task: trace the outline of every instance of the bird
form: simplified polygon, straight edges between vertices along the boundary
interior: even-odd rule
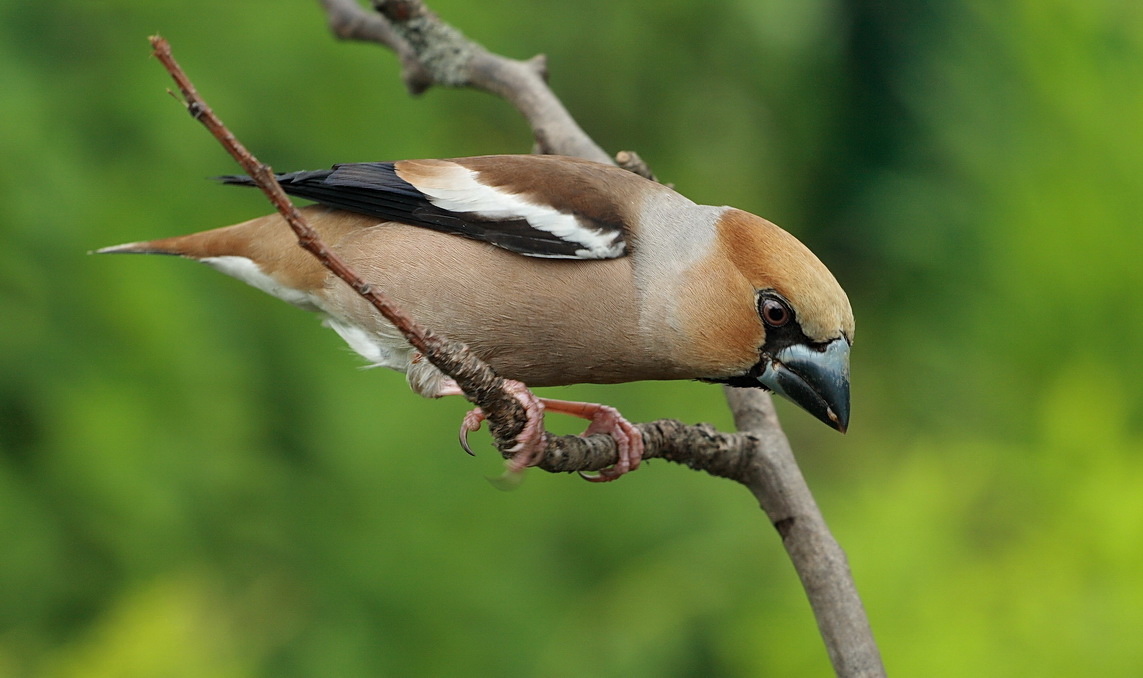
[[[510,471],[536,464],[544,446],[543,412],[563,412],[592,421],[584,435],[603,432],[616,439],[619,461],[588,480],[611,481],[638,467],[644,450],[640,431],[611,406],[532,397],[527,387],[681,379],[765,389],[786,398],[835,430],[847,431],[850,411],[849,357],[854,335],[854,315],[846,293],[824,264],[795,237],[764,218],[736,208],[697,204],[669,187],[609,164],[555,155],[494,155],[477,157],[335,164],[331,169],[276,174],[286,193],[315,202],[300,211],[330,249],[424,326],[463,343],[505,379],[527,410],[528,422],[511,451]],[[277,213],[214,230],[102,248],[95,252],[165,254],[196,260],[291,304],[316,313],[367,363],[403,372],[413,392],[432,398],[462,393],[454,381],[422,357],[389,322],[301,247]],[[461,441],[481,424],[484,414],[477,408],[463,418]],[[254,186],[250,176],[219,176],[223,184]]]

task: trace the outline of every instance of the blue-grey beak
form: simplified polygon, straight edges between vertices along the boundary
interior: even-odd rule
[[[850,410],[849,359],[850,343],[843,337],[831,342],[821,349],[800,344],[791,345],[778,351],[772,358],[758,379],[764,387],[790,400],[833,428],[843,433],[847,430]]]

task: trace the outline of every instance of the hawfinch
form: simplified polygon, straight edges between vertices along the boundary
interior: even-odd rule
[[[464,343],[503,377],[532,386],[686,379],[768,389],[789,399],[842,433],[849,422],[849,355],[855,324],[848,298],[826,267],[797,239],[763,218],[734,208],[698,205],[667,187],[612,166],[567,157],[510,155],[454,159],[342,164],[327,170],[296,172],[278,176],[285,192],[319,203],[301,210],[309,223],[341,258],[424,326]],[[419,355],[376,311],[299,246],[282,218],[276,214],[207,232],[103,248],[99,253],[154,253],[195,259],[294,305],[322,314],[326,323],[369,363],[404,372],[413,391],[429,398],[460,393],[455,383]],[[611,407],[534,398],[543,406],[531,408],[531,437],[521,442],[516,468],[524,468],[543,447],[542,410],[565,412],[593,420],[587,433],[610,433],[620,449],[620,462],[592,479],[609,480],[637,467],[644,447],[639,432]],[[466,416],[462,434],[479,426],[481,413]],[[249,176],[229,176],[223,183],[253,185]]]

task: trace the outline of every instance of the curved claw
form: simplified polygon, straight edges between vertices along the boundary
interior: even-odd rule
[[[526,422],[522,431],[517,435],[514,446],[505,452],[511,457],[507,463],[506,476],[520,473],[529,466],[534,465],[542,454],[546,443],[546,436],[543,429],[543,404],[523,383],[511,380],[504,380],[504,389],[519,401],[526,414]],[[482,409],[478,407],[470,411],[464,416],[459,431],[460,446],[471,456],[476,456],[467,439],[468,434],[479,429],[486,416]],[[452,395],[451,386],[441,389],[439,395]]]
[[[598,483],[604,483],[613,481],[620,477],[624,473],[607,473],[615,467],[602,470],[593,475],[583,471],[577,471],[577,474],[583,479],[589,482]]]
[[[462,421],[459,432],[459,439],[462,449],[471,456],[477,456],[468,443],[467,437],[469,433],[479,430],[485,418],[485,416],[480,408],[476,408],[466,413]]]
[[[467,438],[469,433],[479,430],[486,417],[481,408],[476,408],[466,413],[462,421],[459,432],[459,438],[461,446],[470,456],[477,456],[469,444]],[[509,466],[501,476],[486,478],[493,486],[502,491],[508,491],[516,489],[522,483],[524,475],[521,469],[514,469]]]
[[[475,457],[476,453],[472,449],[469,444],[467,438],[468,433],[470,432],[469,429],[462,424],[459,433],[459,441],[462,448],[469,456]]]

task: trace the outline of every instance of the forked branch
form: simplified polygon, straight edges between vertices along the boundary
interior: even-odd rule
[[[760,390],[725,389],[740,433],[722,433],[707,425],[688,426],[671,419],[639,424],[647,458],[659,457],[741,483],[753,493],[779,533],[807,593],[837,676],[865,678],[886,675],[844,553],[827,527],[797,465],[768,395]],[[529,121],[539,151],[613,162],[581,129],[546,84],[546,66],[542,56],[523,62],[492,54],[438,18],[419,0],[373,0],[378,13],[367,13],[355,0],[321,0],[332,30],[340,38],[372,42],[391,48],[401,60],[403,78],[410,91],[418,94],[433,85],[464,86],[491,92],[511,102]],[[253,178],[294,230],[300,244],[368,301],[438,368],[455,379],[470,399],[486,412],[497,447],[506,450],[525,423],[525,415],[518,401],[504,390],[502,380],[463,346],[422,328],[327,249],[279,187],[269,167],[257,161],[220,122],[173,59],[165,39],[151,38],[155,53],[174,78],[190,114],[204,124]],[[613,439],[605,435],[549,437],[539,467],[552,472],[596,471],[613,465],[619,459]],[[617,155],[618,164],[650,178],[650,169],[632,152]]]

